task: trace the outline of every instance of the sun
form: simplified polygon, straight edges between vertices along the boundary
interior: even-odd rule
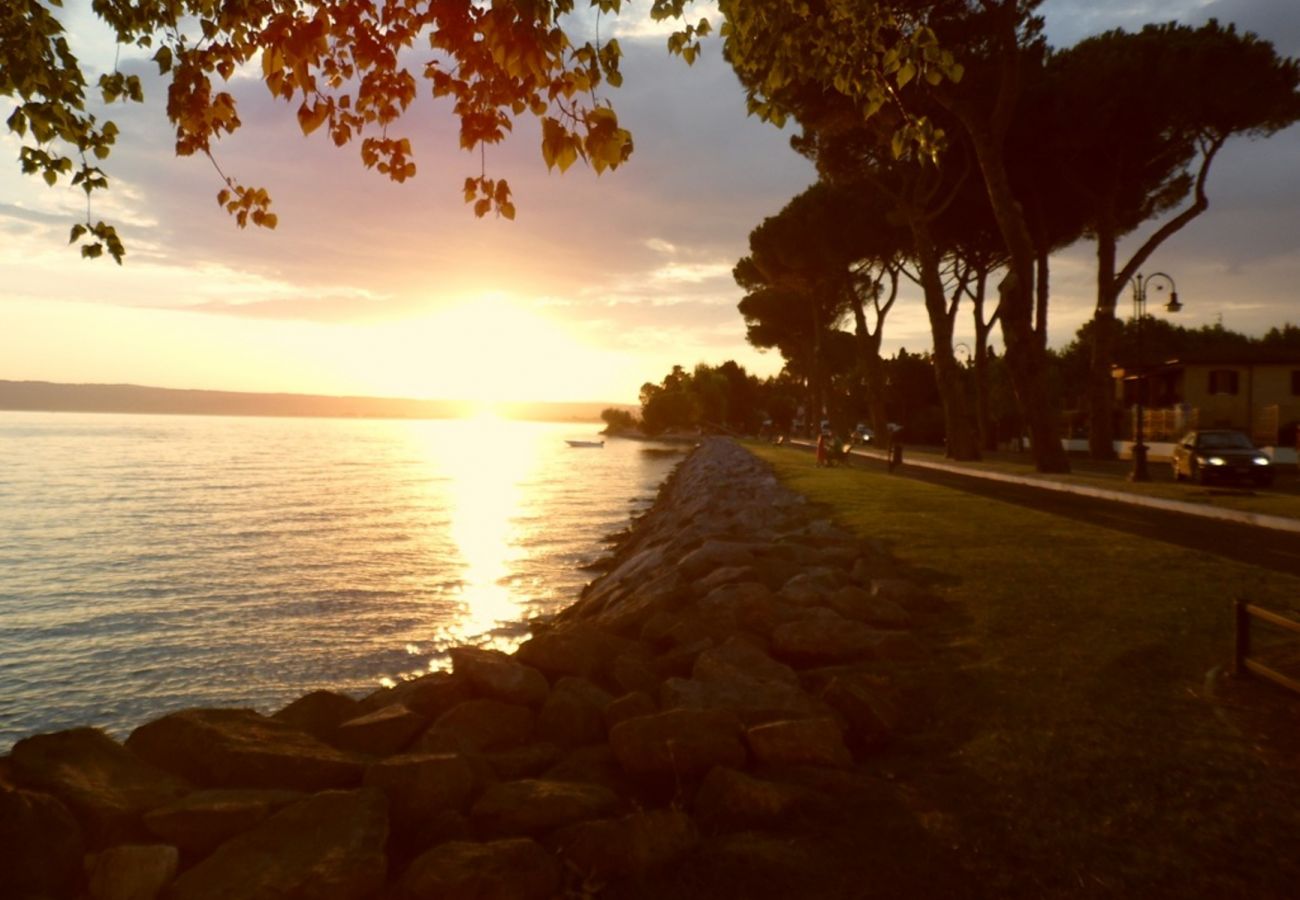
[[[565,326],[510,295],[494,292],[451,304],[429,314],[390,324],[367,355],[375,378],[388,391],[399,395],[464,401],[477,411],[508,402],[587,400],[600,393],[603,355],[587,347]]]

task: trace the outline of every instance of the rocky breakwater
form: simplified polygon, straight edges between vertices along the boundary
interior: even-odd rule
[[[170,714],[137,728],[122,744],[90,728],[25,738],[0,765],[0,896],[121,900],[225,898],[437,898],[443,900],[644,894],[663,875],[737,865],[738,847],[756,847],[832,815],[843,781],[891,739],[900,715],[893,682],[898,665],[923,653],[908,625],[927,600],[876,549],[817,516],[744,449],[721,439],[707,441],[682,463],[609,562],[610,568],[573,606],[543,625],[513,654],[469,647],[451,650],[451,668],[358,699],[325,691],[308,694],[271,716],[240,709],[194,709]]]

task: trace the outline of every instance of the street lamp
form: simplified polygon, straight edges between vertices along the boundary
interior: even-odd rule
[[[1133,277],[1133,313],[1136,329],[1137,376],[1136,381],[1136,420],[1132,452],[1133,464],[1130,480],[1136,482],[1145,482],[1151,480],[1147,464],[1147,447],[1144,443],[1144,404],[1146,384],[1142,340],[1142,322],[1145,315],[1147,292],[1153,279],[1160,279],[1169,284],[1170,298],[1165,307],[1168,312],[1175,313],[1182,309],[1173,278],[1161,271],[1145,277],[1139,273]],[[1164,283],[1158,283],[1153,286],[1157,292],[1164,289]]]

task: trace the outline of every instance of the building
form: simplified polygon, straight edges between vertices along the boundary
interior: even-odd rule
[[[1145,381],[1144,437],[1152,441],[1172,441],[1193,428],[1231,428],[1249,433],[1259,446],[1297,448],[1297,424],[1300,420],[1300,353],[1262,354],[1185,356],[1139,370],[1117,366],[1113,368],[1117,392],[1125,411],[1124,435],[1132,437],[1138,387]]]

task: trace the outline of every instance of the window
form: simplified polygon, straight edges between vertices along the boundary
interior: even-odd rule
[[[1234,370],[1221,369],[1209,371],[1208,392],[1212,395],[1236,395],[1238,391],[1238,372]]]

